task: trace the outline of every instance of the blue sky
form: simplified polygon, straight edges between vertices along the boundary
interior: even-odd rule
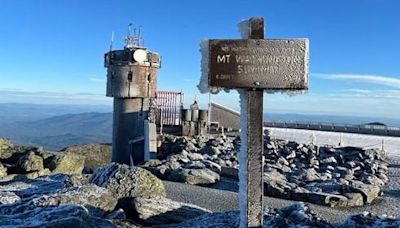
[[[265,95],[264,111],[276,112],[307,113],[387,117],[397,118],[400,111],[400,2],[393,0],[338,0],[334,1],[304,0],[217,1],[213,0],[195,1],[146,1],[98,0],[94,1],[66,0],[37,0],[33,1],[1,0],[0,8],[0,102],[64,103],[79,104],[111,104],[112,98],[105,98],[105,70],[103,66],[103,55],[109,48],[111,32],[115,31],[115,46],[121,48],[128,24],[141,25],[146,47],[160,53],[163,58],[162,68],[159,73],[159,90],[183,90],[188,104],[196,94],[201,103],[206,104],[208,95],[200,95],[196,87],[200,77],[200,61],[199,42],[206,38],[239,38],[236,24],[243,19],[253,16],[263,16],[266,21],[266,38],[296,38],[306,37],[310,39],[310,89],[308,94],[292,97],[280,94]],[[214,101],[238,109],[238,93],[230,92],[211,96]]]

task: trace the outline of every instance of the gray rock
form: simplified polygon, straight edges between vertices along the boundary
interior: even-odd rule
[[[12,216],[0,214],[0,226],[3,227],[23,228],[24,227],[107,227],[114,227],[111,221],[90,215],[88,210],[84,207],[79,205],[61,205],[57,207],[37,207],[30,210],[25,211],[12,214]]]
[[[9,192],[5,191],[6,192],[0,191],[0,205],[5,204],[11,204],[21,200],[21,198],[13,192]]]
[[[120,208],[116,210],[105,216],[107,217],[104,217],[108,220],[121,220],[126,219],[126,215],[123,209]]]
[[[369,185],[364,183],[360,181],[353,181],[352,180],[351,185],[346,185],[346,193],[353,192],[360,193],[363,195],[363,199],[365,203],[372,203],[379,195],[381,191],[382,190],[378,187],[373,185]]]
[[[222,152],[215,146],[207,145],[209,146],[206,146],[200,149],[200,152],[203,154],[207,154],[211,156],[216,155],[218,155]]]
[[[185,169],[173,170],[168,177],[168,180],[173,181],[181,182],[194,185],[204,185],[216,183],[220,178],[219,174],[216,173],[206,168],[202,168],[204,169]]]
[[[83,185],[84,186],[66,188],[51,194],[47,195],[34,199],[35,206],[43,207],[48,206],[57,206],[63,204],[77,204],[82,205],[88,208],[92,208],[101,210],[103,212],[112,212],[117,204],[117,200],[110,191],[106,189],[93,184]]]
[[[320,163],[325,164],[336,164],[337,162],[337,161],[334,156],[330,156],[330,157],[325,158],[320,161]]]
[[[44,169],[43,161],[42,157],[38,156],[33,152],[29,152],[24,155],[18,160],[17,165],[22,172],[27,173],[38,171],[40,171]]]
[[[150,225],[178,223],[197,217],[201,215],[207,214],[211,213],[211,211],[194,205],[173,201],[164,197],[153,197],[151,198],[137,197],[133,199],[133,205],[134,209],[138,215],[139,219],[143,220],[145,224]]]
[[[41,176],[50,175],[51,173],[51,171],[47,168],[45,168],[45,169],[37,171],[32,172],[25,175],[26,177],[30,179],[34,179]]]
[[[143,164],[143,167],[156,167],[161,165],[163,163],[158,159],[151,159],[147,161]]]
[[[67,182],[70,177],[64,174],[58,174],[54,175],[40,177],[35,179],[31,179],[23,178],[20,180],[15,180],[11,182],[9,181],[5,184],[0,184],[0,192],[13,192],[21,198],[30,198],[40,196],[44,194],[50,194],[60,190],[68,186]]]
[[[126,197],[155,196],[165,196],[165,190],[162,181],[148,171],[142,168],[138,167],[131,167],[127,165],[123,164],[112,163],[104,168],[97,168],[93,175],[89,180],[89,182],[108,189],[112,194],[119,199]]]
[[[362,206],[364,205],[364,202],[362,194],[358,193],[347,193],[343,195],[348,198],[347,202],[347,206],[349,207]]]
[[[185,168],[190,169],[201,169],[206,167],[206,166],[203,162],[199,161],[195,161],[191,162],[185,165]]]
[[[312,227],[329,228],[334,226],[329,224],[325,221],[315,216],[316,215],[307,208],[303,203],[299,203],[277,210],[269,209],[265,210],[268,212],[264,215],[264,227]],[[239,211],[231,211],[229,212],[224,212],[208,214],[203,215],[179,224],[173,225],[168,225],[168,227],[181,228],[204,227],[204,228],[219,227],[224,228],[239,227]]]
[[[217,173],[221,173],[221,166],[214,162],[208,160],[204,160],[203,163],[204,165],[205,163],[205,167]]]
[[[0,178],[4,177],[8,175],[7,172],[7,168],[5,167],[4,166],[0,161]]]
[[[308,202],[309,202],[322,205],[326,205],[332,207],[343,207],[347,206],[347,202],[348,200],[345,196],[327,193],[321,192],[309,192],[304,195]]]
[[[372,214],[368,212],[363,212],[365,213],[354,215],[352,215],[348,217],[341,227],[400,227],[400,220],[398,219],[383,216],[379,216],[373,215]]]
[[[304,181],[308,182],[312,182],[320,179],[318,172],[313,168],[309,168],[309,169],[304,170],[304,175],[303,173],[304,177]]]
[[[45,167],[50,169],[53,173],[75,174],[81,174],[84,167],[85,161],[85,157],[83,156],[71,153],[60,152],[50,157],[45,160]]]
[[[204,160],[204,156],[202,154],[198,153],[189,153],[188,156],[189,159],[193,161],[202,160]]]

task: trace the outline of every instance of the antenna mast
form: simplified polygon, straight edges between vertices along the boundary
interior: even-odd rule
[[[112,32],[111,35],[111,39],[110,48],[110,52],[111,52],[113,48],[114,38],[114,32]]]

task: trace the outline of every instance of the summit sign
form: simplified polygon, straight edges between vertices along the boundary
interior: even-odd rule
[[[209,86],[229,88],[250,88],[271,89],[302,90],[308,88],[308,61],[309,57],[308,46],[308,39],[287,39],[283,40],[277,39],[253,39],[231,40],[209,40]]]

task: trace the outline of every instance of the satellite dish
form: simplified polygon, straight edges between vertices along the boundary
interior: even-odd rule
[[[137,49],[133,54],[133,59],[137,62],[142,63],[147,60],[147,53],[146,51],[141,49]]]

